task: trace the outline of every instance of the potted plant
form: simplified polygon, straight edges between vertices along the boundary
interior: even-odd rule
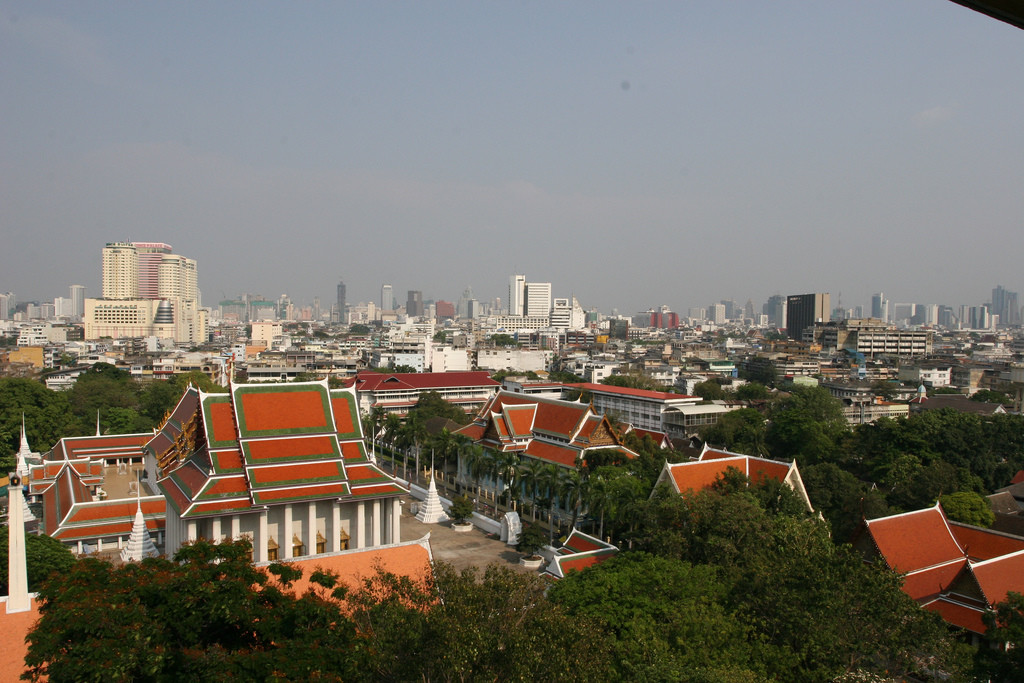
[[[458,532],[467,532],[474,528],[470,520],[474,510],[473,504],[469,496],[461,495],[453,498],[448,513],[452,520],[452,529]]]
[[[539,568],[545,559],[536,552],[545,544],[546,539],[544,533],[537,526],[527,526],[521,531],[518,544],[516,546],[517,551],[524,555],[520,560],[520,564],[530,568]]]

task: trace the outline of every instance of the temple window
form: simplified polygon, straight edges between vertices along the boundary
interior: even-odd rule
[[[267,546],[268,556],[268,561],[276,561],[280,558],[278,557],[279,551],[279,545],[272,536],[268,542]]]

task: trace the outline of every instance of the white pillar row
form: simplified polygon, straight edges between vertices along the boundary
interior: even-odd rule
[[[214,517],[212,521],[211,538],[210,540],[215,543],[220,543],[223,537],[221,519],[220,517]]]
[[[292,504],[286,504],[284,508],[284,519],[283,530],[281,534],[282,538],[277,539],[279,546],[279,560],[291,558],[293,550],[292,546],[293,528],[293,511]]]
[[[365,531],[366,527],[365,514],[365,502],[361,501],[357,505],[356,513],[357,512],[354,532],[351,536],[350,541],[350,547],[360,549],[366,547],[366,536]]]
[[[401,512],[401,504],[398,498],[392,499],[391,528],[391,543],[397,543],[401,542],[400,522]]]
[[[317,553],[317,540],[316,536],[317,530],[316,520],[317,514],[317,505],[315,501],[308,501],[307,506],[306,541],[306,555],[312,555]]]
[[[332,517],[330,527],[330,543],[329,547],[331,552],[339,552],[341,549],[341,541],[340,536],[342,528],[340,517],[340,508],[341,504],[338,500],[334,500],[331,505],[332,513]]]
[[[260,512],[258,535],[254,540],[255,550],[255,556],[258,562],[268,562],[268,550],[267,546],[268,538],[268,511],[265,509]]]
[[[241,534],[240,527],[240,518],[238,514],[231,515],[231,536],[232,540],[236,540],[240,538]]]
[[[187,540],[192,542],[196,541],[198,537],[197,526],[196,521],[192,520],[187,523]]]
[[[372,509],[371,528],[371,543],[373,547],[381,545],[382,526],[381,511],[381,501],[379,499],[373,501]]]

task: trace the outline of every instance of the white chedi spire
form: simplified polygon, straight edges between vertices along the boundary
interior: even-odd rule
[[[431,476],[429,487],[425,500],[421,504],[419,510],[416,516],[417,520],[423,523],[432,524],[440,523],[448,520],[449,518],[442,507],[433,476]]]
[[[28,444],[25,427],[25,417],[23,412],[20,446],[17,456],[16,467],[16,473],[21,480],[24,486],[28,485],[30,470],[28,464],[28,457],[33,454]],[[22,507],[24,522],[33,522],[37,519],[31,511],[29,507],[27,496],[23,492],[22,499]]]
[[[120,553],[123,562],[140,561],[148,557],[155,557],[159,554],[146,525],[141,508],[141,500],[139,500],[129,540]]]
[[[9,614],[28,611],[31,607],[31,601],[28,591],[25,521],[22,516],[24,499],[21,478],[16,474],[11,478],[8,488],[9,505],[8,518],[9,529],[8,548],[8,597],[5,611]]]

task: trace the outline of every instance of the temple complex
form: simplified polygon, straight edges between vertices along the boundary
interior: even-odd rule
[[[146,481],[156,482],[167,500],[165,555],[171,555],[184,543],[201,538],[213,540],[251,538],[256,563],[399,543],[400,496],[408,492],[370,461],[366,453],[354,388],[330,390],[326,381],[283,384],[233,384],[228,393],[208,394],[190,387],[155,436],[146,445]]]

